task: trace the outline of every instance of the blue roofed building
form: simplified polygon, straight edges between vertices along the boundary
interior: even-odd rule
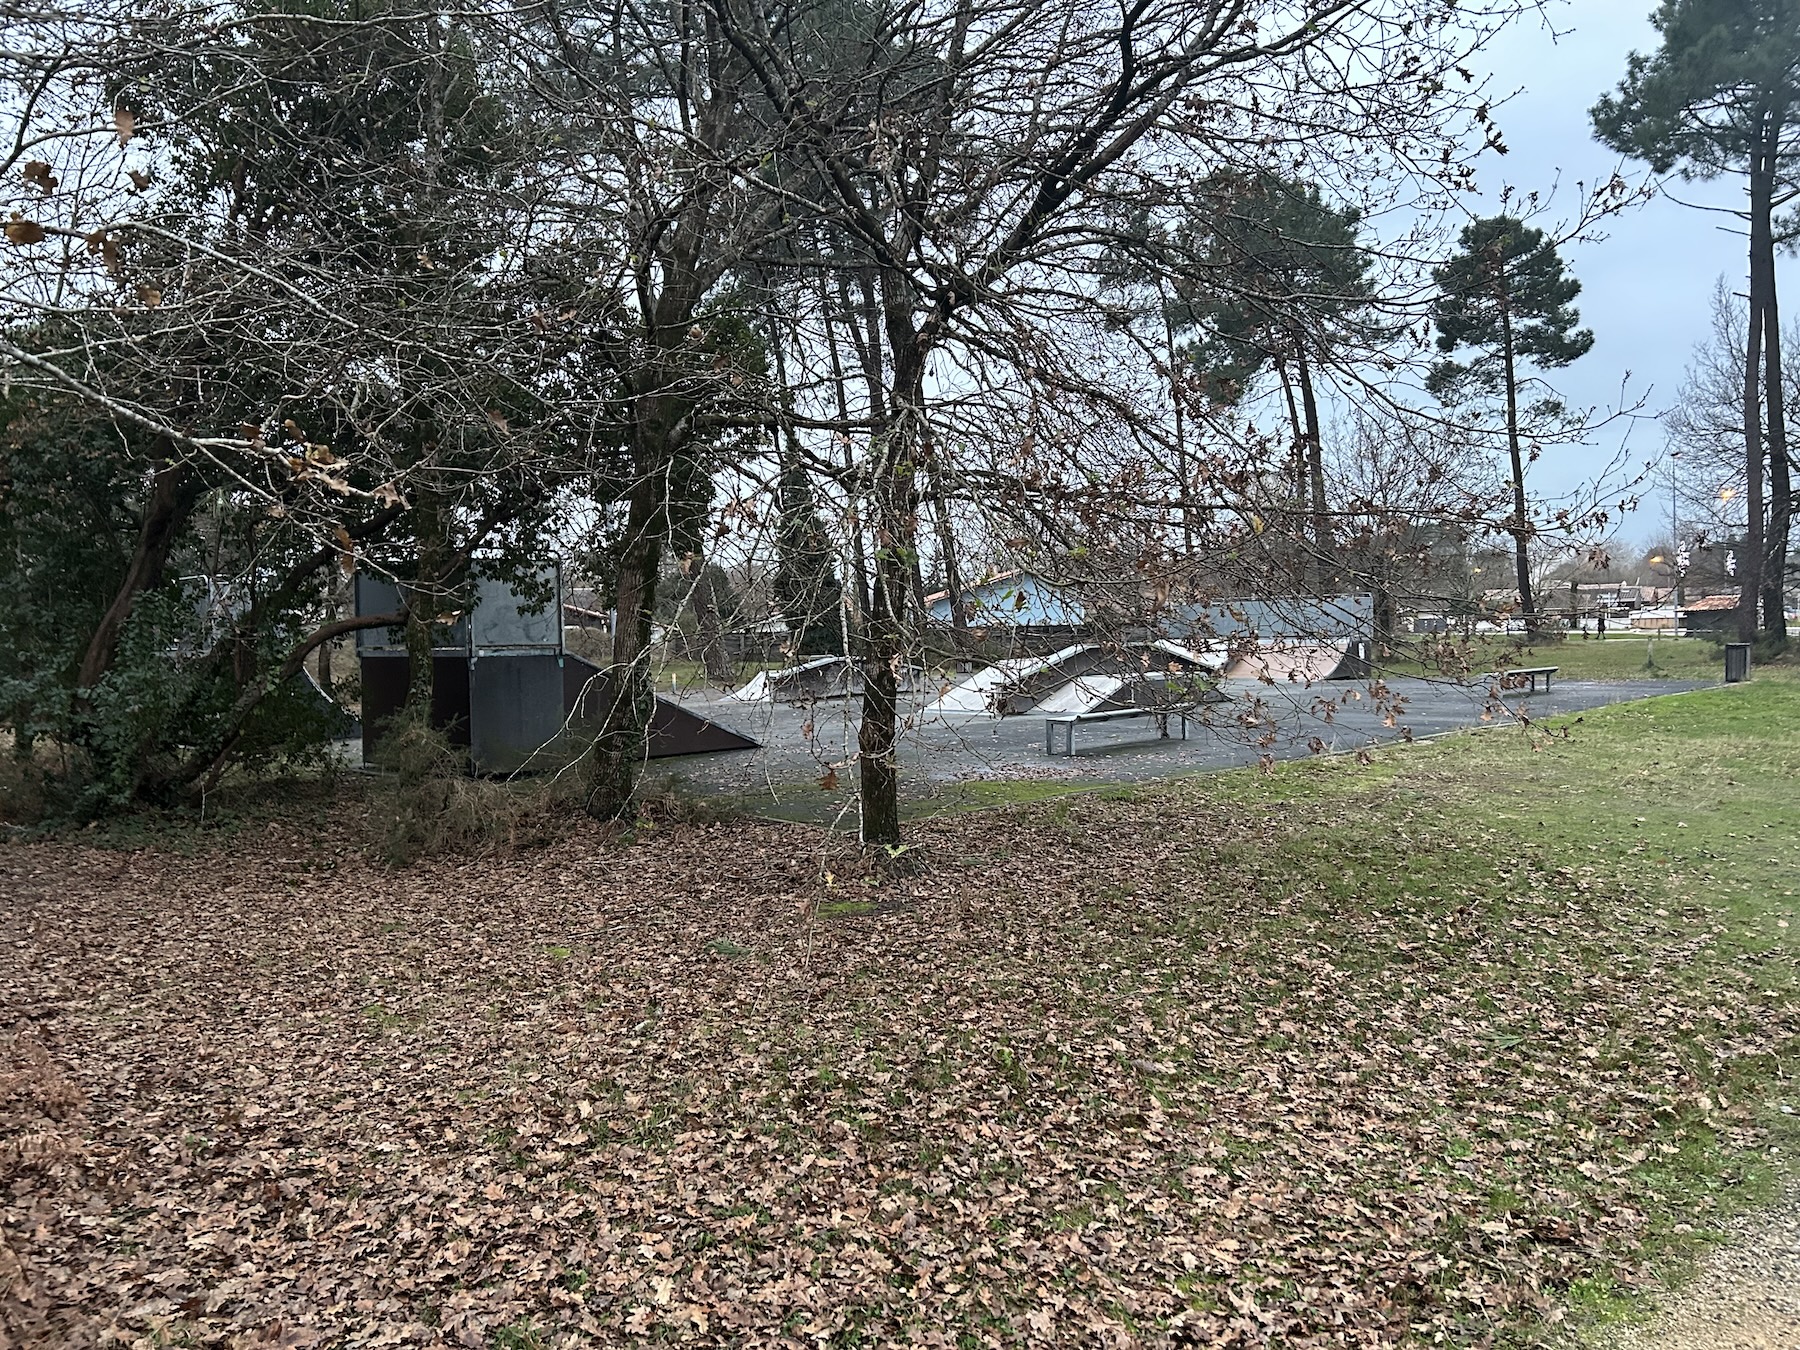
[[[1080,628],[1087,622],[1087,608],[1073,587],[1058,584],[1024,570],[999,574],[963,587],[960,597],[964,621],[970,627],[1042,628],[1064,630]],[[924,597],[930,621],[946,625],[952,624],[951,597],[947,591]]]

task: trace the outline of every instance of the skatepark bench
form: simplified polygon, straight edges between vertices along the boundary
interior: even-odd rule
[[[1067,757],[1074,757],[1074,730],[1078,723],[1104,722],[1134,718],[1153,717],[1158,720],[1159,738],[1167,738],[1169,718],[1180,719],[1181,739],[1187,739],[1187,714],[1184,710],[1128,707],[1115,709],[1051,716],[1045,719],[1045,755],[1061,754]]]
[[[1561,668],[1555,666],[1514,668],[1496,673],[1504,689],[1509,682],[1515,682],[1521,678],[1526,680],[1528,694],[1537,692],[1538,679],[1542,677],[1544,692],[1550,692],[1552,676]]]

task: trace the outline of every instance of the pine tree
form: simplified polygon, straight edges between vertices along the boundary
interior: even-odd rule
[[[1542,370],[1565,367],[1592,349],[1594,337],[1590,330],[1578,330],[1579,314],[1572,303],[1581,290],[1580,283],[1568,274],[1552,239],[1514,217],[1502,215],[1474,221],[1461,231],[1458,252],[1433,272],[1440,293],[1433,308],[1439,350],[1447,355],[1468,347],[1478,353],[1465,364],[1446,359],[1435,367],[1428,382],[1435,394],[1452,401],[1474,396],[1502,396],[1504,404],[1513,504],[1506,531],[1513,537],[1518,600],[1529,632],[1539,629],[1539,616],[1531,589],[1528,554],[1533,531],[1526,498],[1519,401],[1521,365],[1529,364]]]
[[[1746,178],[1749,237],[1749,293],[1742,405],[1747,475],[1748,538],[1742,578],[1741,635],[1747,641],[1755,634],[1757,601],[1762,600],[1764,632],[1777,641],[1785,641],[1784,575],[1791,510],[1791,481],[1785,422],[1778,297],[1775,277],[1776,211],[1800,191],[1800,5],[1791,0],[1665,0],[1651,17],[1663,43],[1652,55],[1633,53],[1617,93],[1600,98],[1590,113],[1598,138],[1617,151],[1646,161],[1660,174],[1679,168],[1683,178],[1709,180],[1728,173]],[[1765,533],[1763,507],[1765,444],[1768,476],[1768,519]]]
[[[818,518],[813,491],[803,464],[791,457],[784,462],[778,484],[777,567],[773,583],[775,598],[790,634],[790,645],[795,657],[843,652],[842,587],[835,570],[835,556],[831,541]]]
[[[1177,329],[1203,329],[1209,336],[1189,348],[1189,356],[1216,400],[1233,404],[1256,377],[1273,368],[1284,392],[1301,460],[1296,477],[1301,497],[1312,515],[1315,581],[1335,549],[1325,483],[1316,373],[1335,348],[1379,336],[1370,319],[1373,257],[1360,245],[1361,211],[1328,204],[1317,187],[1264,173],[1220,177],[1211,182],[1192,246],[1205,268],[1180,289],[1168,316]]]

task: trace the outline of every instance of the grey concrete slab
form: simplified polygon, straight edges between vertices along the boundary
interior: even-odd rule
[[[1524,717],[1536,719],[1708,686],[1694,681],[1568,682],[1529,696],[1498,691],[1492,683],[1398,678],[1383,681],[1272,685],[1250,680],[1223,682],[1227,701],[1198,710],[1190,716],[1188,739],[1159,739],[1151,718],[1079,726],[1074,757],[1046,756],[1043,716],[946,715],[916,704],[904,709],[899,747],[903,796],[915,800],[941,794],[946,785],[980,780],[1127,783],[1257,763],[1264,755],[1286,760],[1318,753],[1344,753],[1410,736],[1417,740],[1451,731]],[[653,768],[672,773],[697,790],[776,804],[821,796],[818,783],[835,769],[846,792],[853,782],[859,703],[837,698],[803,706],[736,702],[716,694],[692,694],[683,704],[763,742],[761,750],[660,761]]]

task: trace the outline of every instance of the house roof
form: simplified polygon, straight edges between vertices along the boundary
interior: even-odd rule
[[[1685,612],[1723,612],[1737,609],[1741,598],[1736,595],[1715,595],[1700,598],[1687,602],[1683,607]]]
[[[987,577],[980,581],[962,586],[964,593],[976,591],[1021,577],[1029,577],[1035,580],[1043,580],[1035,574],[1022,569],[1016,569]],[[949,598],[948,590],[931,593],[924,597],[924,603],[929,606]]]

